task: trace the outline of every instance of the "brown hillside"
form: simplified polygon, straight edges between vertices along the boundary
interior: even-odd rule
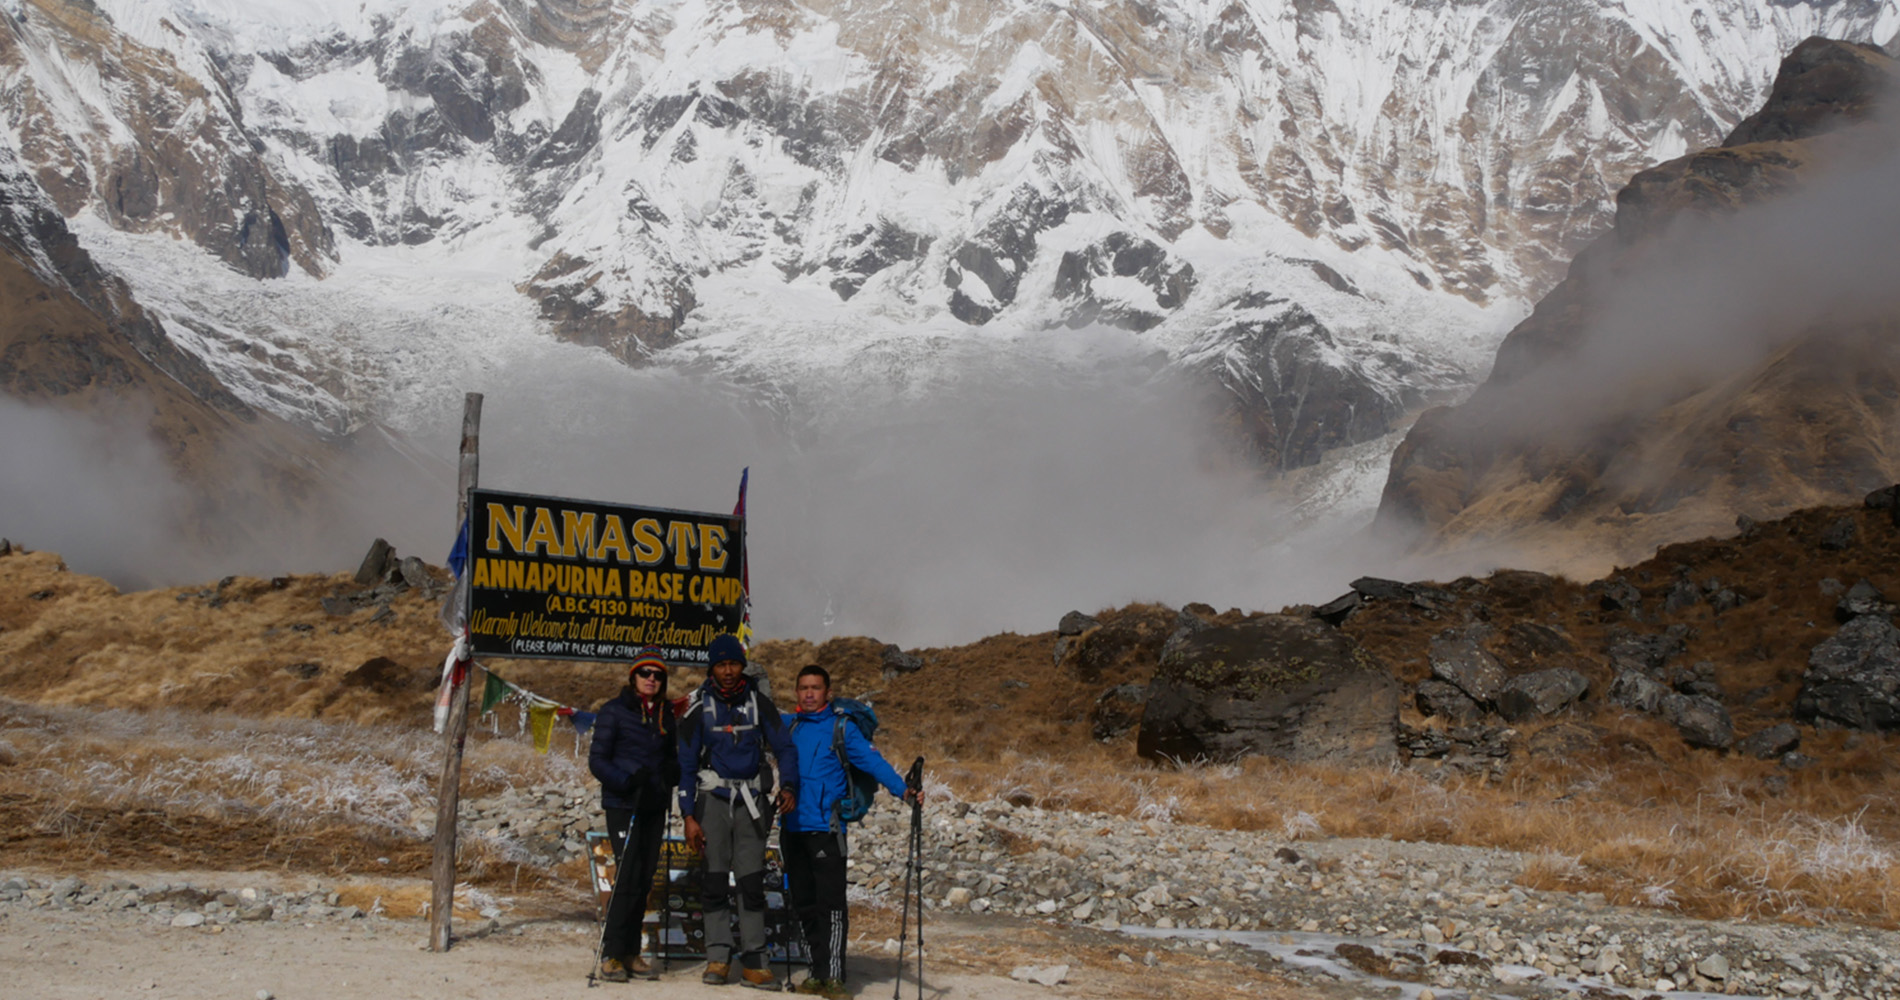
[[[1872,47],[1812,39],[1788,56],[1767,107],[1739,127],[1724,148],[1695,153],[1638,174],[1619,195],[1616,227],[1577,257],[1568,276],[1501,345],[1492,376],[1464,404],[1426,412],[1395,454],[1379,513],[1382,524],[1420,530],[1422,547],[1442,551],[1478,542],[1504,543],[1519,552],[1518,562],[1589,576],[1645,557],[1659,545],[1722,531],[1738,514],[1769,517],[1806,506],[1848,502],[1900,476],[1900,310],[1889,289],[1849,290],[1868,301],[1799,301],[1817,293],[1793,277],[1776,293],[1758,273],[1780,259],[1794,276],[1807,255],[1848,252],[1835,235],[1813,246],[1765,221],[1759,231],[1721,227],[1741,211],[1820,191],[1870,159],[1892,157],[1896,147],[1891,127],[1863,123],[1892,80],[1892,60]],[[1724,242],[1740,232],[1761,245],[1742,249]],[[1734,304],[1757,299],[1773,305],[1753,312]]]
[[[874,699],[884,723],[878,742],[897,764],[924,754],[933,777],[964,796],[1218,826],[1487,845],[1560,856],[1535,877],[1641,904],[1661,884],[1683,911],[1713,916],[1810,915],[1900,924],[1900,873],[1878,861],[1900,841],[1900,745],[1893,736],[1800,727],[1805,768],[1689,747],[1666,723],[1607,704],[1608,641],[1620,634],[1657,635],[1673,628],[1684,644],[1672,665],[1706,663],[1741,736],[1788,718],[1810,648],[1835,631],[1833,585],[1866,581],[1900,595],[1900,533],[1887,512],[1853,507],[1807,509],[1728,538],[1676,544],[1595,584],[1510,570],[1443,583],[1432,602],[1372,601],[1343,625],[1409,684],[1425,676],[1430,639],[1451,627],[1476,635],[1515,671],[1569,663],[1592,681],[1582,706],[1555,719],[1491,732],[1508,754],[1496,766],[1465,771],[1423,758],[1404,768],[1351,770],[1263,761],[1161,770],[1136,759],[1134,730],[1101,742],[1094,734],[1098,705],[1120,685],[1144,686],[1182,613],[1231,622],[1255,613],[1141,605],[1102,612],[1057,662],[1055,633],[997,635],[956,647],[911,650],[921,668],[887,676],[883,643],[863,638],[763,642],[754,652],[782,693],[805,662],[828,666],[839,693]],[[66,834],[41,829],[48,815],[67,825],[136,805],[152,835],[150,864],[216,863],[206,817],[187,804],[99,797],[82,786],[48,792],[45,765],[84,775],[86,761],[28,738],[34,705],[204,713],[274,720],[316,719],[341,727],[332,742],[382,747],[432,781],[422,759],[436,674],[446,643],[429,594],[409,589],[341,616],[326,612],[363,590],[347,577],[232,578],[212,586],[127,593],[65,569],[54,554],[0,556],[0,731],[0,808],[27,825],[15,850],[57,851]],[[558,701],[590,708],[618,690],[619,670],[585,663],[496,661],[507,678]],[[520,717],[508,707],[473,728],[471,753],[487,761],[521,756]],[[1685,579],[1706,595],[1712,582],[1742,599],[1719,613],[1707,598],[1669,612],[1664,596]],[[368,833],[376,856],[401,856],[419,872],[423,857],[388,831]],[[1605,610],[1605,584],[1629,584],[1641,597],[1632,609]],[[1823,548],[1820,536],[1845,518],[1858,529],[1847,548]],[[164,815],[198,815],[190,839],[165,833]],[[255,839],[257,820],[238,816],[228,836]],[[136,743],[110,753],[122,764],[152,755]],[[1427,733],[1441,727],[1407,708],[1400,721]],[[484,765],[467,777],[472,789],[501,775]],[[1868,861],[1816,866],[1816,852]],[[701,678],[689,670],[674,680],[676,695]],[[48,764],[9,768],[29,751]],[[285,864],[325,864],[292,851]]]

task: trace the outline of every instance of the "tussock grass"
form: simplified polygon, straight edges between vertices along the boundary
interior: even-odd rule
[[[1592,766],[1530,766],[1500,782],[1477,777],[1439,777],[1405,769],[1338,769],[1254,760],[1220,767],[1144,768],[1104,761],[1023,755],[991,763],[957,761],[938,771],[959,796],[969,800],[1000,799],[1052,809],[1078,809],[1126,817],[1131,822],[1179,822],[1268,833],[1291,841],[1322,835],[1428,841],[1517,850],[1529,854],[1519,881],[1529,888],[1601,892],[1614,903],[1667,909],[1701,917],[1860,921],[1900,927],[1900,843],[1891,805],[1900,785],[1893,777],[1859,784],[1828,775],[1785,793],[1761,762],[1718,758]]]
[[[260,720],[165,710],[148,712],[34,705],[0,700],[0,731],[10,749],[11,764],[0,769],[0,797],[38,833],[83,844],[94,854],[121,857],[148,845],[245,867],[328,856],[331,868],[348,868],[382,856],[384,872],[418,871],[426,867],[442,754],[442,740],[428,729],[281,719]],[[473,740],[465,760],[463,795],[480,795],[515,786],[578,782],[585,765],[562,753],[539,755],[517,740]],[[464,837],[464,870],[475,877],[526,861],[526,855],[506,840]],[[204,831],[226,831],[226,842],[191,842]],[[185,827],[197,834],[172,836]]]

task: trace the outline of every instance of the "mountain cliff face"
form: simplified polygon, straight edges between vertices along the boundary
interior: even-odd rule
[[[1738,513],[1762,518],[1803,506],[1848,502],[1900,477],[1900,299],[1890,280],[1896,257],[1887,237],[1900,212],[1889,183],[1900,146],[1893,124],[1874,119],[1874,110],[1894,85],[1893,61],[1875,47],[1816,40],[1803,43],[1785,60],[1768,101],[1721,144],[1637,174],[1619,195],[1615,227],[1578,256],[1565,280],[1505,339],[1489,379],[1465,403],[1424,413],[1395,454],[1379,517],[1387,524],[1423,529],[1428,548],[1497,541],[1530,550],[1551,563],[1585,570],[1634,561],[1664,542],[1729,531]]]
[[[1422,400],[1477,378],[1495,334],[1560,278],[1565,261],[1608,223],[1614,193],[1637,169],[1713,142],[1762,101],[1777,55],[1807,35],[1884,39],[1900,27],[1892,0],[1718,0],[1698,5],[1557,0],[1389,3],[1384,0],[1127,0],[1111,4],[717,0],[269,0],[3,0],[0,39],[4,134],[29,176],[136,294],[246,405],[336,430],[392,418],[392,400],[365,376],[410,388],[440,377],[414,355],[492,350],[466,334],[464,307],[520,337],[552,337],[603,349],[626,363],[704,367],[818,406],[808,388],[845,369],[910,383],[941,354],[936,338],[1034,341],[1041,330],[1129,330],[1217,390],[1258,459],[1272,467],[1309,464],[1320,450],[1385,434]],[[380,281],[397,271],[484,276],[431,305],[424,282]]]

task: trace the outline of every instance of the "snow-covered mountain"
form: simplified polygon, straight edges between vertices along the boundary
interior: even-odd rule
[[[1896,0],[1037,0],[0,0],[0,146],[102,266],[122,277],[169,337],[249,406],[331,432],[421,420],[419,396],[522,358],[596,347],[622,363],[711,371],[817,421],[832,398],[928,393],[945,360],[1137,357],[1224,387],[1226,415],[1265,465],[1306,466],[1326,449],[1385,436],[1423,399],[1476,381],[1499,338],[1611,217],[1614,193],[1636,170],[1716,141],[1761,102],[1781,54],[1808,35],[1887,42],[1900,28]]]

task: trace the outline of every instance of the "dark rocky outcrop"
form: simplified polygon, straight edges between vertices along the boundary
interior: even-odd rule
[[[1886,616],[1862,615],[1842,625],[1836,634],[1813,648],[1793,712],[1797,719],[1863,730],[1900,730],[1900,632]]]
[[[1709,696],[1672,693],[1662,698],[1658,711],[1663,718],[1675,726],[1689,745],[1709,749],[1727,749],[1734,741],[1733,724],[1729,714],[1721,704]]]
[[[1165,646],[1144,709],[1137,749],[1148,760],[1231,760],[1252,754],[1287,759],[1379,763],[1393,759],[1400,687],[1383,663],[1341,632],[1311,618],[1269,614],[1236,624],[1179,632]]]
[[[1616,673],[1611,685],[1608,697],[1612,703],[1643,713],[1653,713],[1659,709],[1664,698],[1670,695],[1669,688],[1645,672],[1637,670],[1623,670]]]
[[[1469,637],[1440,635],[1431,642],[1429,653],[1431,669],[1435,678],[1452,684],[1477,704],[1488,707],[1495,704],[1507,681],[1505,670],[1496,658]]]
[[[1090,717],[1091,735],[1098,741],[1110,741],[1122,735],[1140,723],[1148,689],[1141,684],[1124,684],[1109,688],[1097,697],[1091,709]]]
[[[1461,725],[1476,721],[1484,715],[1484,709],[1458,686],[1449,682],[1433,678],[1421,681],[1415,692],[1415,704],[1420,713],[1428,717],[1440,717],[1455,725]]]
[[[1117,231],[1090,246],[1063,254],[1058,268],[1054,291],[1055,297],[1070,304],[1063,323],[1073,329],[1100,323],[1138,331],[1150,329],[1180,307],[1192,292],[1196,283],[1193,266],[1172,257],[1162,245]],[[1094,287],[1096,279],[1112,277],[1136,279],[1153,297],[1145,303],[1099,295]]]
[[[1508,721],[1521,722],[1556,714],[1581,700],[1589,689],[1589,682],[1582,674],[1571,668],[1557,667],[1514,676],[1505,683],[1497,697],[1497,712]]]
[[[1835,614],[1837,621],[1844,623],[1864,615],[1877,615],[1891,618],[1895,612],[1895,606],[1884,600],[1884,594],[1870,582],[1863,579],[1847,590],[1836,605]]]

